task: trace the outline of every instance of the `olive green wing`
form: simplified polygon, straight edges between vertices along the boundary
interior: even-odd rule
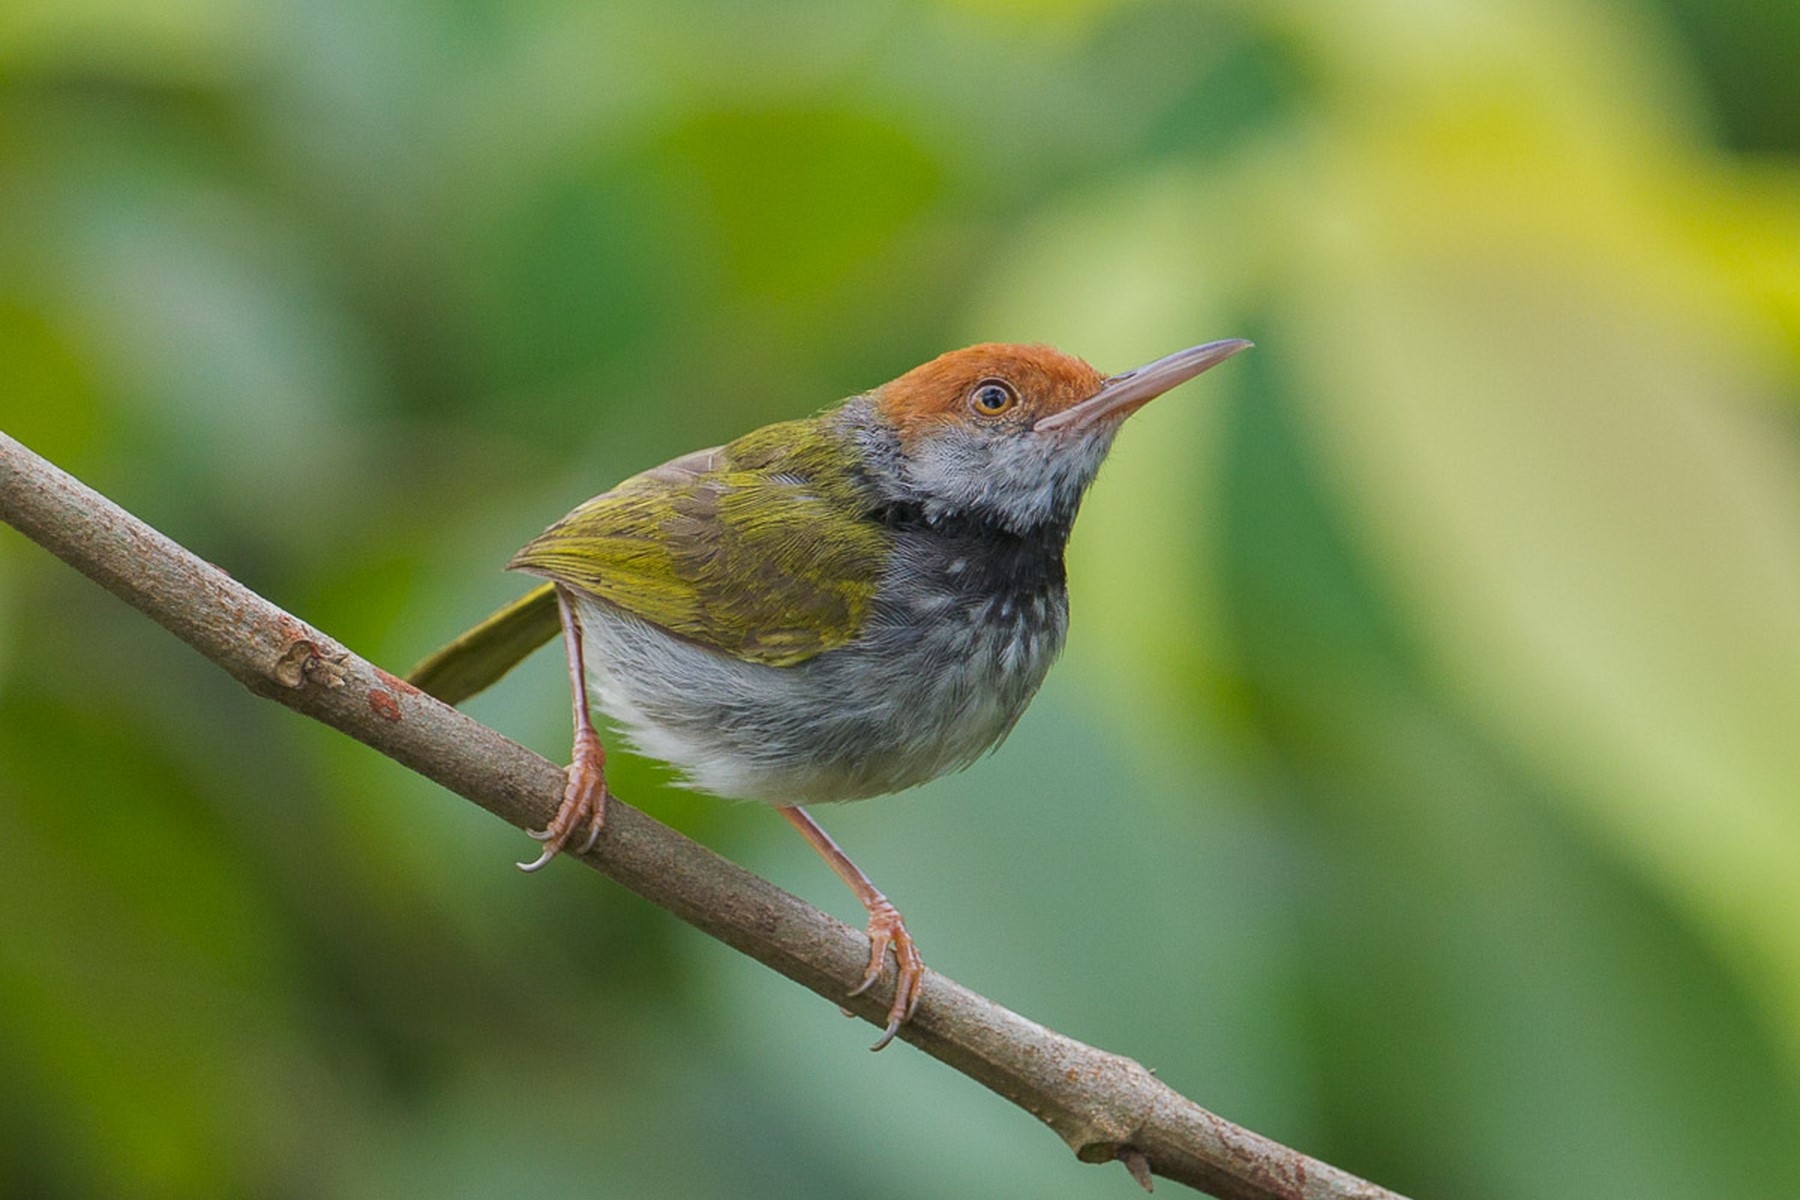
[[[452,706],[486,689],[560,631],[561,623],[553,583],[546,583],[500,609],[411,668],[406,681]],[[714,447],[684,456],[626,482],[625,487],[645,480],[689,478],[711,467],[722,448]]]
[[[453,706],[487,688],[560,630],[560,620],[552,584],[545,584],[506,606],[414,667],[406,679],[422,690]]]
[[[888,535],[868,519],[840,463],[845,451],[820,445],[807,423],[789,423],[790,428],[773,427],[719,450],[700,452],[645,473],[584,504],[519,552],[509,566],[571,586],[688,640],[747,661],[779,666],[796,664],[856,638],[867,619],[889,551]]]

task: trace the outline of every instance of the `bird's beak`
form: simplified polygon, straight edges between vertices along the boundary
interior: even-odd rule
[[[1185,349],[1108,379],[1094,395],[1063,410],[1039,419],[1033,426],[1035,431],[1080,430],[1110,417],[1123,418],[1156,397],[1253,345],[1249,340],[1227,339]]]

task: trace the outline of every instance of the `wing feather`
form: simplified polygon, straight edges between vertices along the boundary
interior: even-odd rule
[[[872,605],[888,548],[887,533],[867,517],[866,504],[844,465],[850,460],[844,447],[826,442],[815,420],[770,427],[724,447],[688,455],[630,479],[577,508],[517,554],[510,566],[577,588],[684,638],[748,661],[786,667],[848,642],[858,635]]]

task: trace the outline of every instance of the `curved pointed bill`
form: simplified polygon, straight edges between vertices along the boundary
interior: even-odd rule
[[[1108,418],[1121,419],[1156,397],[1254,344],[1245,339],[1227,339],[1185,349],[1135,369],[1110,377],[1094,395],[1068,408],[1039,419],[1032,427],[1035,431],[1081,430]]]

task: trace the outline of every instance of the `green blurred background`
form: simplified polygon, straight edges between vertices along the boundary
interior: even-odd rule
[[[1218,1112],[1418,1197],[1791,1197],[1800,1166],[1800,6],[1761,0],[911,3],[8,0],[0,9],[0,426],[356,650],[400,670],[522,588],[498,566],[544,524],[629,472],[877,383],[945,349],[984,339],[1048,341],[1116,370],[1199,340],[1249,335],[1260,348],[1137,417],[1093,493],[1070,550],[1075,621],[1066,659],[1000,755],[903,798],[826,812],[826,823],[906,911],[931,965],[1061,1030],[1139,1059]],[[1129,1196],[1125,1172],[1080,1166],[1032,1119],[903,1046],[872,1059],[867,1028],[577,867],[519,876],[525,838],[344,738],[261,701],[22,538],[0,530],[0,1193],[9,1196]],[[614,756],[622,795],[850,920],[855,904],[771,814],[669,789],[653,765]],[[470,706],[476,715],[559,760],[568,750],[563,668],[548,651]]]

